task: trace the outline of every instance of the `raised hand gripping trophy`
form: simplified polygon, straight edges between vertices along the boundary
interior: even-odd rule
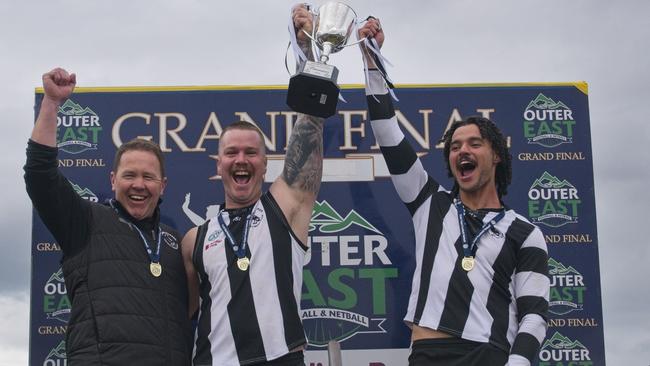
[[[287,97],[287,104],[292,110],[302,113],[325,118],[329,117],[335,114],[340,89],[337,84],[338,70],[335,66],[327,64],[330,54],[335,53],[352,44],[347,44],[347,40],[355,27],[357,16],[353,9],[347,5],[339,2],[328,2],[320,7],[316,16],[312,34],[307,34],[321,51],[320,60],[316,62],[308,60],[300,65],[297,73],[290,78]]]

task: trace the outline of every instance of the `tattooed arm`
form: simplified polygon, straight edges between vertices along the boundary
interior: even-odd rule
[[[313,208],[321,184],[323,157],[323,118],[299,114],[291,136],[289,142],[283,171],[270,188],[271,193],[281,208],[293,231],[303,243],[307,246],[307,236]],[[302,3],[291,9],[298,43],[302,50],[309,59],[313,58],[310,48],[311,44],[310,40],[302,31],[303,29],[310,34],[313,26],[313,17]]]
[[[293,130],[289,143],[283,171],[270,188],[271,193],[278,203],[294,232],[303,243],[307,246],[307,239],[308,227],[311,219],[313,207],[321,184],[323,157],[323,118],[300,114]]]

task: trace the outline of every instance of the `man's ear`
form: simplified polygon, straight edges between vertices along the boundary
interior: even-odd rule
[[[167,181],[167,177],[163,177],[163,179],[161,181],[161,190],[160,194],[163,195],[164,191],[165,187],[166,189]]]
[[[115,174],[112,170],[110,174],[111,190],[114,191],[116,190],[115,185],[115,181],[116,179]]]

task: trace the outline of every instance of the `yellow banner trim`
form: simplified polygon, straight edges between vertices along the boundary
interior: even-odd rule
[[[192,91],[217,91],[240,90],[286,90],[288,85],[213,85],[211,86],[138,86],[94,87],[79,87],[75,88],[74,93],[121,92],[159,92]],[[474,83],[452,84],[395,84],[396,88],[459,88],[468,87],[479,88],[502,87],[525,87],[538,86],[543,87],[566,86],[573,86],[584,94],[588,96],[588,84],[584,81],[578,81],[574,82],[553,82],[537,83],[533,82],[511,83]],[[343,89],[359,89],[364,88],[364,84],[344,84],[339,86]],[[34,89],[37,94],[41,94],[44,92],[42,87],[38,87]]]

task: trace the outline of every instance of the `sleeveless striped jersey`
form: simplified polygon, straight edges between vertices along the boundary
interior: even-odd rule
[[[194,365],[251,365],[281,357],[293,349],[306,343],[304,332],[299,313],[303,266],[308,248],[298,240],[271,194],[267,192],[251,207],[235,210],[224,210],[223,221],[237,242],[241,243],[248,211],[251,215],[246,251],[251,263],[247,271],[238,269],[236,262],[237,258],[216,216],[199,227],[192,259],[200,279],[200,299],[198,325],[195,334]]]

